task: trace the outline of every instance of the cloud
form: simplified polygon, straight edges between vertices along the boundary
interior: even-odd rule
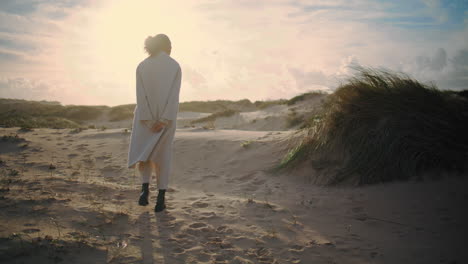
[[[36,0],[2,0],[1,10],[6,13],[14,15],[23,16],[30,16],[35,14],[39,14],[46,17],[54,19],[61,19],[65,17],[69,14],[68,10],[78,7],[85,6],[88,1],[83,0],[79,1],[67,0],[50,0],[46,1]]]
[[[408,61],[401,65],[400,71],[410,74],[414,78],[423,82],[435,84],[439,89],[448,90],[459,90],[468,89],[468,47],[457,50],[451,55],[443,48],[437,48],[432,55],[419,55],[408,60]]]
[[[442,5],[441,1],[437,0],[422,0],[422,1],[427,7],[426,11],[428,15],[429,15],[433,18],[439,23],[444,23],[448,21],[449,15],[449,10]]]
[[[173,42],[173,57],[180,62],[183,72],[181,101],[248,98],[252,100],[287,98],[311,89],[334,89],[344,77],[352,73],[349,66],[353,64],[402,70],[424,81],[434,81],[444,87],[458,89],[464,81],[463,55],[456,52],[466,49],[468,26],[464,6],[435,1],[416,1],[324,0],[312,1],[302,0],[214,1],[210,0],[164,1],[143,0],[137,5],[130,0],[70,1],[5,0],[0,8],[0,76],[11,79],[24,78],[34,87],[43,82],[51,89],[34,88],[69,103],[121,104],[134,102],[134,68],[145,56],[142,49],[144,37],[160,32],[167,32]],[[8,89],[10,96],[15,93],[15,89]],[[18,92],[18,96],[26,95]]]
[[[447,89],[464,90],[468,90],[468,49],[464,49],[457,52],[454,57],[451,58],[450,62],[453,66],[452,70],[450,71],[439,81],[442,86]]]
[[[0,97],[5,98],[15,98],[31,100],[46,100],[50,99],[50,95],[55,92],[54,91],[53,87],[46,83],[41,81],[34,81],[29,79],[23,78],[0,78]]]
[[[16,53],[8,52],[9,51],[0,50],[0,58],[2,61],[2,63],[9,62],[15,62],[21,60],[22,60],[22,56]]]
[[[289,70],[295,81],[295,84],[298,89],[304,92],[314,90],[318,90],[331,91],[333,86],[333,88],[337,86],[337,75],[327,75],[320,71],[304,71],[298,68],[290,68]]]
[[[438,48],[436,52],[432,57],[422,56],[417,56],[415,60],[419,71],[431,70],[432,71],[439,71],[443,70],[443,68],[447,66],[447,54],[444,48]]]
[[[193,86],[198,87],[196,86],[200,86],[206,83],[206,80],[204,76],[197,71],[193,69],[189,66],[188,65],[184,65],[182,70],[184,75],[184,81],[189,83]]]

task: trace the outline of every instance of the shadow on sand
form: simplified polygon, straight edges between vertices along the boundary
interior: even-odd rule
[[[175,218],[167,211],[155,214],[153,211],[148,211],[141,214],[138,219],[140,236],[142,237],[141,250],[142,258],[144,264],[155,263],[169,264],[176,263],[184,263],[185,257],[171,254],[171,250],[174,245],[171,245],[170,239],[169,239],[173,231],[171,227]]]

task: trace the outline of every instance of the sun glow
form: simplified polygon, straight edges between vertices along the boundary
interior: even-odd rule
[[[107,92],[98,90],[101,85],[114,82],[121,84],[120,93],[113,96],[120,96],[133,97],[134,91],[134,76],[136,65],[147,56],[144,50],[143,44],[146,37],[160,33],[165,33],[170,37],[173,43],[173,56],[177,57],[186,55],[193,56],[194,51],[193,43],[197,43],[198,34],[193,22],[197,19],[187,6],[180,8],[174,4],[148,0],[138,1],[124,0],[126,1],[110,1],[101,5],[92,13],[72,17],[70,23],[77,29],[64,36],[62,51],[60,56],[63,62],[62,67],[75,84],[79,83],[87,92],[91,92],[99,97],[105,97]]]

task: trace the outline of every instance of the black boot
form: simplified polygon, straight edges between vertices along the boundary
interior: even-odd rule
[[[166,208],[165,203],[165,189],[159,189],[158,195],[157,198],[157,202],[154,210],[156,211],[154,212],[160,212],[162,211]]]
[[[140,195],[140,196],[138,203],[139,205],[144,206],[148,205],[149,187],[149,183],[143,183],[142,186],[142,191]]]

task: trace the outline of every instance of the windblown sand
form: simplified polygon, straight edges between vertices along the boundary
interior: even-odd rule
[[[171,188],[166,196],[168,208],[164,212],[155,214],[153,210],[156,193],[154,183],[151,189],[151,204],[143,208],[137,205],[140,188],[140,182],[134,170],[125,168],[130,134],[121,128],[103,130],[91,129],[77,132],[69,129],[37,129],[24,133],[15,128],[1,128],[0,133],[0,165],[0,263],[9,263],[288,263],[468,263],[468,253],[466,249],[467,219],[465,211],[468,200],[467,179],[451,178],[420,182],[403,182],[361,187],[322,187],[312,185],[312,172],[299,175],[269,172],[291,148],[296,131],[260,131],[180,129],[176,132],[173,173],[170,180]]]

